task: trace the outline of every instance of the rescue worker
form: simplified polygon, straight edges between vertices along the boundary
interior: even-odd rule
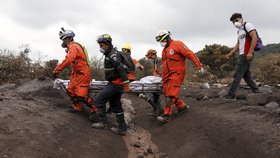
[[[153,111],[149,113],[147,113],[147,115],[152,116],[158,116],[162,114],[163,112],[163,108],[161,104],[160,95],[159,93],[144,93],[146,94],[141,93],[140,95],[139,93],[139,97],[146,100],[146,101],[150,103],[150,104],[153,108]],[[152,49],[151,49],[147,51],[146,55],[145,55],[147,59],[152,61],[153,65],[153,76],[158,77],[160,77],[160,68],[159,70],[160,65],[159,58],[157,56],[157,51]]]
[[[122,48],[122,50],[124,53],[128,53],[129,56],[131,56],[131,45],[127,43],[128,44],[124,44]],[[136,72],[132,71],[127,74],[128,78],[131,82],[136,80],[135,73]],[[143,70],[144,67],[139,63],[136,59],[132,58],[134,65],[135,63],[135,68],[140,69],[138,70]]]
[[[160,76],[160,72],[159,68],[160,64],[159,59],[157,56],[157,51],[153,49],[149,49],[146,54],[147,55],[145,55],[147,59],[152,60],[153,64],[153,76],[158,77]]]
[[[136,68],[142,71],[144,68],[137,60],[131,57],[131,45],[127,43],[125,44],[124,44],[122,48],[122,52],[127,54],[130,59],[134,63],[135,67],[134,69],[136,69]],[[129,71],[128,70],[127,76],[130,82],[131,82],[136,80],[135,71],[131,71],[133,70]],[[110,107],[108,108],[106,113],[108,113],[108,114],[112,113],[112,109]]]
[[[56,78],[57,74],[64,70],[67,66],[71,65],[72,69],[71,77],[70,78],[70,82],[67,89],[67,92],[73,102],[73,105],[69,108],[66,110],[69,112],[78,112],[82,111],[83,107],[82,103],[84,103],[89,107],[91,112],[90,118],[93,122],[94,121],[96,117],[96,112],[97,110],[95,105],[94,107],[93,101],[88,95],[89,88],[91,81],[91,74],[90,72],[88,56],[86,50],[78,43],[74,41],[74,37],[75,35],[73,31],[69,30],[64,30],[64,28],[62,28],[62,29],[59,33],[59,37],[63,42],[61,46],[66,49],[66,58],[61,62],[63,63],[58,64],[54,70],[54,77]]]
[[[177,114],[180,114],[188,110],[189,107],[178,97],[181,86],[185,76],[186,70],[186,66],[185,62],[186,58],[187,58],[193,61],[200,73],[204,72],[202,65],[199,60],[196,56],[183,42],[174,40],[170,36],[170,32],[166,30],[160,30],[156,37],[156,41],[161,43],[159,44],[163,47],[162,54],[162,78],[163,86],[165,101],[164,113],[156,118],[161,122],[169,122],[173,107],[177,106]]]
[[[105,55],[104,65],[105,71],[105,79],[109,82],[106,86],[97,96],[94,100],[95,105],[98,107],[99,122],[93,123],[92,128],[103,129],[107,127],[106,104],[108,101],[112,112],[116,114],[116,120],[118,124],[118,127],[112,127],[111,130],[121,135],[125,135],[127,131],[127,125],[124,119],[124,114],[121,101],[121,98],[123,91],[130,91],[129,82],[127,75],[127,66],[122,63],[122,57],[120,53],[113,47],[112,43],[112,39],[109,34],[104,34],[98,37],[97,42],[100,47],[100,52]]]

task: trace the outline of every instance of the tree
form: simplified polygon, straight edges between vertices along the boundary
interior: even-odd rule
[[[92,74],[92,78],[96,80],[105,80],[104,71],[104,65],[102,59],[98,59],[98,57],[97,56],[93,56],[90,60],[90,67]]]
[[[236,52],[234,56],[233,55],[233,60],[227,60],[225,56],[229,53],[232,48],[229,48],[229,47],[216,44],[212,44],[214,45],[206,45],[204,49],[198,52],[197,55],[200,60],[204,65],[209,67],[209,72],[214,75],[218,78],[228,77],[232,75],[232,73],[235,69],[235,65],[237,64],[238,56]]]
[[[18,52],[13,51],[6,49],[4,49],[0,50],[0,58],[1,60],[0,65],[1,73],[0,80],[0,84],[9,82],[13,82],[19,79],[26,78],[30,78],[30,74],[31,60],[28,56],[28,55],[31,51],[29,45],[25,44],[20,46],[20,51]]]

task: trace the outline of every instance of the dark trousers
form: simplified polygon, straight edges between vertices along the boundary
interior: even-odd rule
[[[110,107],[112,111],[112,112],[117,114],[119,113],[123,113],[123,110],[121,102],[121,98],[123,91],[123,87],[122,85],[118,85],[111,82],[109,82],[106,87],[105,86],[102,90],[93,101],[96,106],[97,106],[99,113],[101,121],[105,123],[107,121],[106,114],[106,103],[109,102]]]
[[[160,95],[159,93],[145,93],[145,94],[147,98],[146,100],[148,101],[153,108],[153,110],[154,112],[159,114],[160,113],[163,111],[163,108],[161,104]]]
[[[251,76],[250,68],[251,62],[253,60],[247,60],[247,56],[244,54],[242,55],[240,55],[239,58],[238,64],[235,72],[233,81],[229,90],[228,94],[234,96],[236,92],[239,87],[241,79],[244,78],[244,79],[247,84],[251,89],[253,91],[257,90],[258,88],[258,87],[255,83]]]

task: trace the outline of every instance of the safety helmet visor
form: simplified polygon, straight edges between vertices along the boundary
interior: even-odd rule
[[[161,42],[170,34],[163,34],[165,35],[157,36],[155,37],[157,42]]]

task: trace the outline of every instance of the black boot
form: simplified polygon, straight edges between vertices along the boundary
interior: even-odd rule
[[[97,112],[91,112],[89,118],[89,120],[95,123],[99,122],[99,118]]]
[[[111,107],[107,108],[107,109],[106,113],[111,114],[112,112],[112,108]]]
[[[153,94],[148,93],[147,95],[146,93],[146,101],[152,106],[153,110],[154,111],[146,113],[148,116],[158,116],[157,112],[158,110],[155,102],[155,98]]]
[[[119,126],[117,127],[119,128],[113,127],[111,129],[112,131],[119,134],[124,136],[125,134],[126,136],[127,128],[128,128],[126,123],[124,119],[124,114],[122,113],[116,113],[116,119]]]
[[[163,114],[164,110],[161,104],[160,98],[159,97],[161,96],[156,93],[153,93],[152,96],[151,95],[147,101],[152,105],[153,109],[154,110],[150,113],[147,113],[147,115],[154,116],[159,116]]]
[[[161,114],[163,115],[157,117],[157,120],[163,123],[169,122],[170,120],[170,115],[165,114]]]
[[[175,115],[180,115],[188,111],[190,107],[187,105],[186,104],[183,108],[179,109],[177,109],[177,114]]]
[[[101,129],[106,129],[107,127],[107,121],[106,110],[106,106],[100,106],[102,107],[98,107],[97,113],[98,117],[98,122],[92,124],[93,129],[94,128]]]

